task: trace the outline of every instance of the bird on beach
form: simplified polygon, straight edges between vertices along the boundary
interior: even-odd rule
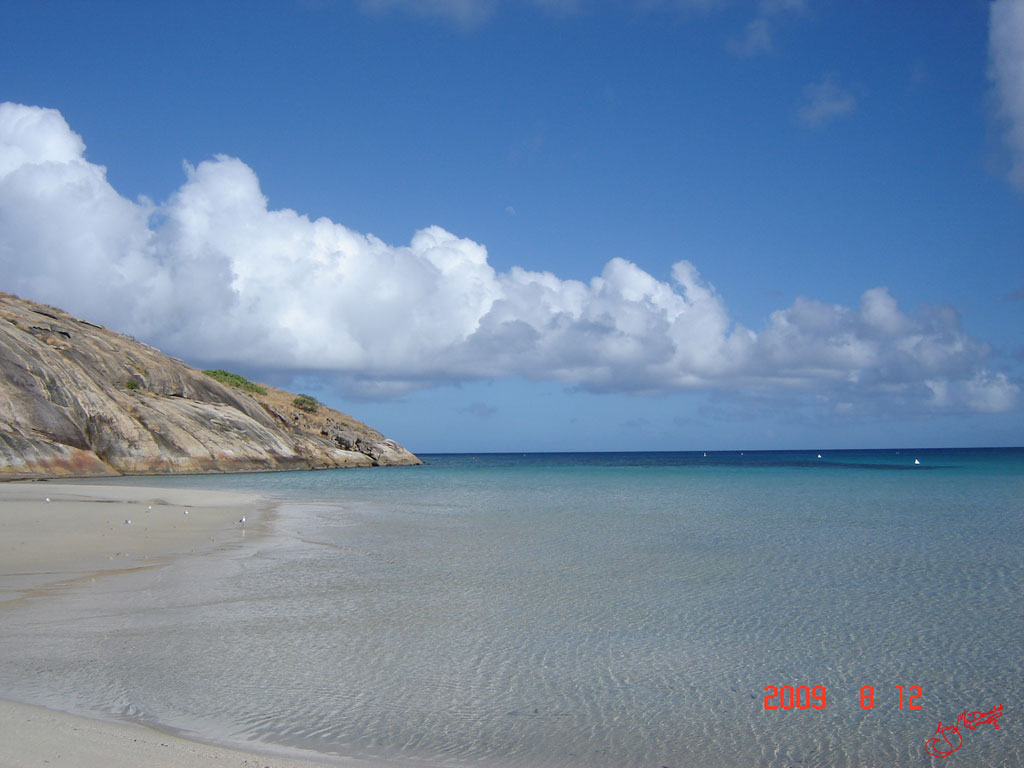
[[[47,497],[44,499],[45,503],[49,503],[51,498]]]
[[[246,520],[245,516],[242,516],[240,520],[238,522],[242,524],[244,527]]]
[[[126,519],[125,522],[125,524],[131,524],[132,521],[130,519]]]
[[[184,515],[188,515],[189,514],[189,510],[187,509],[184,510]]]

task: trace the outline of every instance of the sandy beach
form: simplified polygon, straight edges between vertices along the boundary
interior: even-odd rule
[[[230,492],[46,482],[0,484],[0,611],[9,610],[19,602],[69,588],[78,580],[103,578],[105,574],[139,568],[154,568],[176,556],[201,554],[237,544],[245,536],[259,535],[270,509],[257,495]],[[101,767],[124,766],[272,766],[279,768],[324,764],[219,748],[182,739],[140,725],[93,720],[0,699],[0,767],[55,766]],[[369,765],[350,760],[350,765]]]

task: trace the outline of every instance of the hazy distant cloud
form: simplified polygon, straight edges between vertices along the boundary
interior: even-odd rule
[[[480,418],[488,418],[494,416],[497,412],[497,408],[486,404],[480,401],[475,401],[464,408],[463,411]]]
[[[819,127],[839,117],[854,112],[857,106],[856,98],[850,90],[840,87],[836,80],[835,76],[830,74],[818,82],[807,85],[804,89],[804,103],[798,111],[798,118],[800,122],[809,127]]]
[[[488,20],[494,13],[498,4],[497,0],[359,0],[361,6],[364,10],[374,13],[382,13],[394,10],[404,11],[419,16],[444,18],[465,27],[476,26]]]
[[[465,28],[476,27],[491,20],[501,8],[522,7],[532,7],[554,17],[563,17],[575,15],[609,0],[358,0],[359,6],[365,12],[376,14],[400,12],[422,17],[443,18]],[[728,6],[731,0],[613,0],[634,12],[643,13],[661,11],[676,12],[713,11]],[[791,6],[802,6],[802,0],[763,0],[758,6],[768,15]]]
[[[774,48],[774,39],[778,16],[783,13],[802,11],[805,6],[804,0],[762,0],[757,5],[757,16],[747,24],[743,34],[730,40],[727,47],[734,54],[744,58],[771,52]]]
[[[583,4],[583,0],[529,0],[532,4],[554,15],[567,15],[581,11]]]
[[[909,81],[912,86],[917,86],[928,81],[930,75],[927,65],[923,59],[916,59],[912,65],[909,76]]]
[[[499,0],[359,0],[360,7],[366,12],[378,14],[397,11],[423,17],[431,17],[445,19],[465,28],[473,28],[490,20],[496,13],[500,4]],[[581,10],[582,0],[505,0],[505,4],[513,3],[526,4],[536,7],[553,16],[565,16],[573,14]]]
[[[806,8],[807,4],[807,0],[761,0],[759,7],[762,13],[769,14],[787,11],[800,11]]]
[[[626,420],[620,423],[620,429],[633,431],[636,430],[644,430],[652,425],[648,419],[640,417]]]
[[[585,13],[588,9],[610,2],[637,14],[663,12],[678,14],[707,13],[727,8],[732,4],[732,0],[357,0],[360,8],[367,13],[380,15],[396,12],[422,17],[444,19],[468,30],[491,21],[502,8],[531,7],[553,17],[567,17]],[[784,13],[802,10],[805,6],[805,0],[761,0],[756,5],[757,15],[747,26],[742,35],[729,40],[728,49],[740,57],[752,56],[772,50],[777,17]],[[310,4],[318,0],[302,0]]]
[[[1024,0],[994,0],[990,10],[989,50],[990,62],[990,75],[994,82],[999,108],[1000,117],[1006,121],[1006,140],[1010,149],[1012,160],[1010,179],[1016,185],[1024,190]]]
[[[663,11],[708,11],[725,7],[731,0],[623,0],[639,12]]]
[[[730,40],[728,46],[730,51],[740,57],[750,57],[758,54],[770,52],[773,48],[773,28],[770,22],[761,16],[748,23],[743,36]]]
[[[110,186],[104,169],[85,160],[83,143],[57,111],[4,103],[0,107],[0,273],[3,290],[50,303],[135,336],[197,364],[330,376],[352,393],[384,397],[439,383],[510,376],[552,380],[595,391],[654,393],[691,389],[805,392],[837,404],[868,400],[895,404],[901,408],[997,411],[1014,408],[1020,388],[1003,374],[986,369],[990,348],[966,335],[955,312],[938,306],[907,315],[884,287],[865,291],[857,308],[826,304],[805,297],[772,314],[758,333],[732,321],[723,299],[688,260],[675,263],[669,280],[659,280],[629,260],[617,257],[586,282],[516,267],[497,273],[484,246],[435,226],[415,232],[408,245],[392,245],[324,218],[313,220],[294,211],[269,209],[254,171],[236,158],[221,156],[185,168],[186,182],[164,203],[125,200]]]

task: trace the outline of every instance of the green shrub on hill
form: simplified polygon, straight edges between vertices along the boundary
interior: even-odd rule
[[[203,373],[224,384],[241,389],[245,391],[252,392],[264,395],[267,394],[266,388],[252,382],[237,374],[221,369],[213,369],[211,370],[204,370]]]
[[[315,398],[305,394],[300,394],[291,402],[294,406],[304,411],[311,413],[315,413],[318,409],[320,404]]]

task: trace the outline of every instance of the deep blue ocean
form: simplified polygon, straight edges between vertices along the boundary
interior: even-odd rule
[[[218,743],[309,750],[328,756],[362,756],[411,765],[636,768],[1024,766],[1024,449],[910,450],[830,451],[426,455],[424,467],[196,477],[118,479],[115,483],[249,490],[279,502],[268,535],[244,540],[225,552],[81,585],[7,616],[0,630],[0,691],[19,700],[157,725]],[[1002,706],[997,720],[945,734],[959,748],[944,759],[928,755],[951,747],[935,735],[963,712],[989,713]]]

